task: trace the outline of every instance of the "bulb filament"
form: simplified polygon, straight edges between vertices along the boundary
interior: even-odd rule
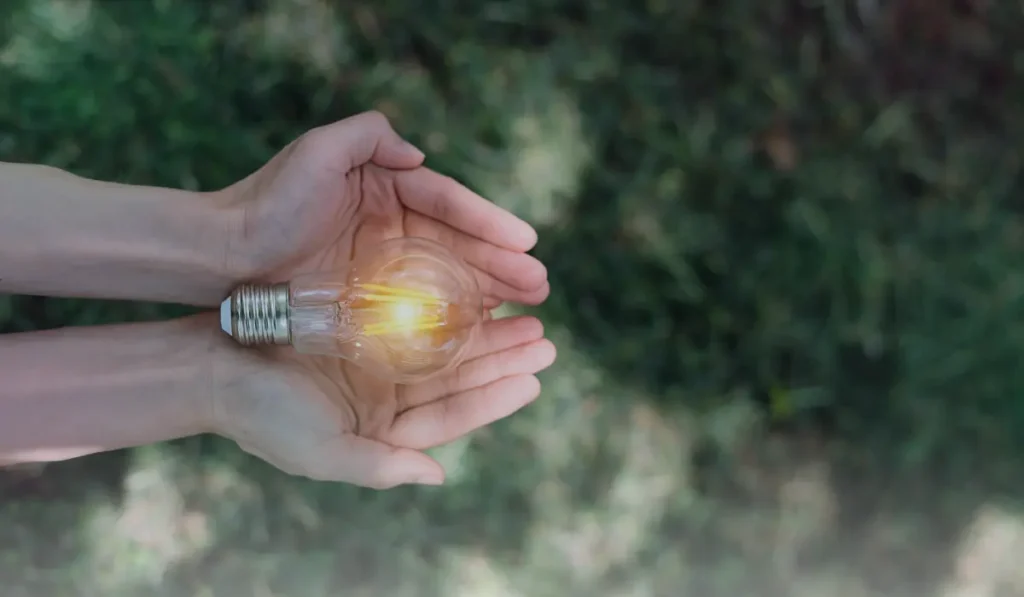
[[[363,325],[363,335],[369,337],[395,334],[432,331],[446,325],[448,305],[446,301],[426,292],[405,288],[400,288],[377,284],[359,284],[355,286],[360,291],[352,305],[353,310],[361,315],[365,314],[370,322]]]

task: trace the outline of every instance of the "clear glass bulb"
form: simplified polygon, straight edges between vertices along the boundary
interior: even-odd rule
[[[482,294],[468,266],[443,245],[423,238],[400,237],[365,249],[343,270],[298,275],[286,284],[270,286],[241,286],[221,306],[222,328],[242,344],[291,344],[298,352],[341,357],[377,376],[400,384],[424,380],[457,366],[483,317]]]

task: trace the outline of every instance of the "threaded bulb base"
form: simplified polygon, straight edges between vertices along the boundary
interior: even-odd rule
[[[247,284],[239,286],[221,305],[221,323],[223,331],[232,337],[235,341],[244,346],[266,345],[275,344],[283,345],[291,342],[289,295],[289,284],[257,285]]]

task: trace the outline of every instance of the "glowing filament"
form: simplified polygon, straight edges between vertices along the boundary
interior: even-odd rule
[[[358,296],[366,305],[365,310],[371,312],[376,320],[363,326],[363,335],[369,336],[432,331],[446,324],[441,314],[448,308],[446,302],[428,293],[410,289],[392,287],[375,284],[362,284],[357,287],[368,293]]]

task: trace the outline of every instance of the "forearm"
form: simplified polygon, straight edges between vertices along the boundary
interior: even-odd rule
[[[224,384],[223,374],[232,350],[208,314],[166,322],[75,328],[19,334],[0,335],[0,465],[63,460],[99,452],[149,444],[205,432],[212,415],[209,406],[213,393]]]
[[[218,304],[236,281],[225,265],[230,216],[207,195],[183,191],[91,181],[50,167],[0,163],[0,293],[138,300],[209,306]]]

